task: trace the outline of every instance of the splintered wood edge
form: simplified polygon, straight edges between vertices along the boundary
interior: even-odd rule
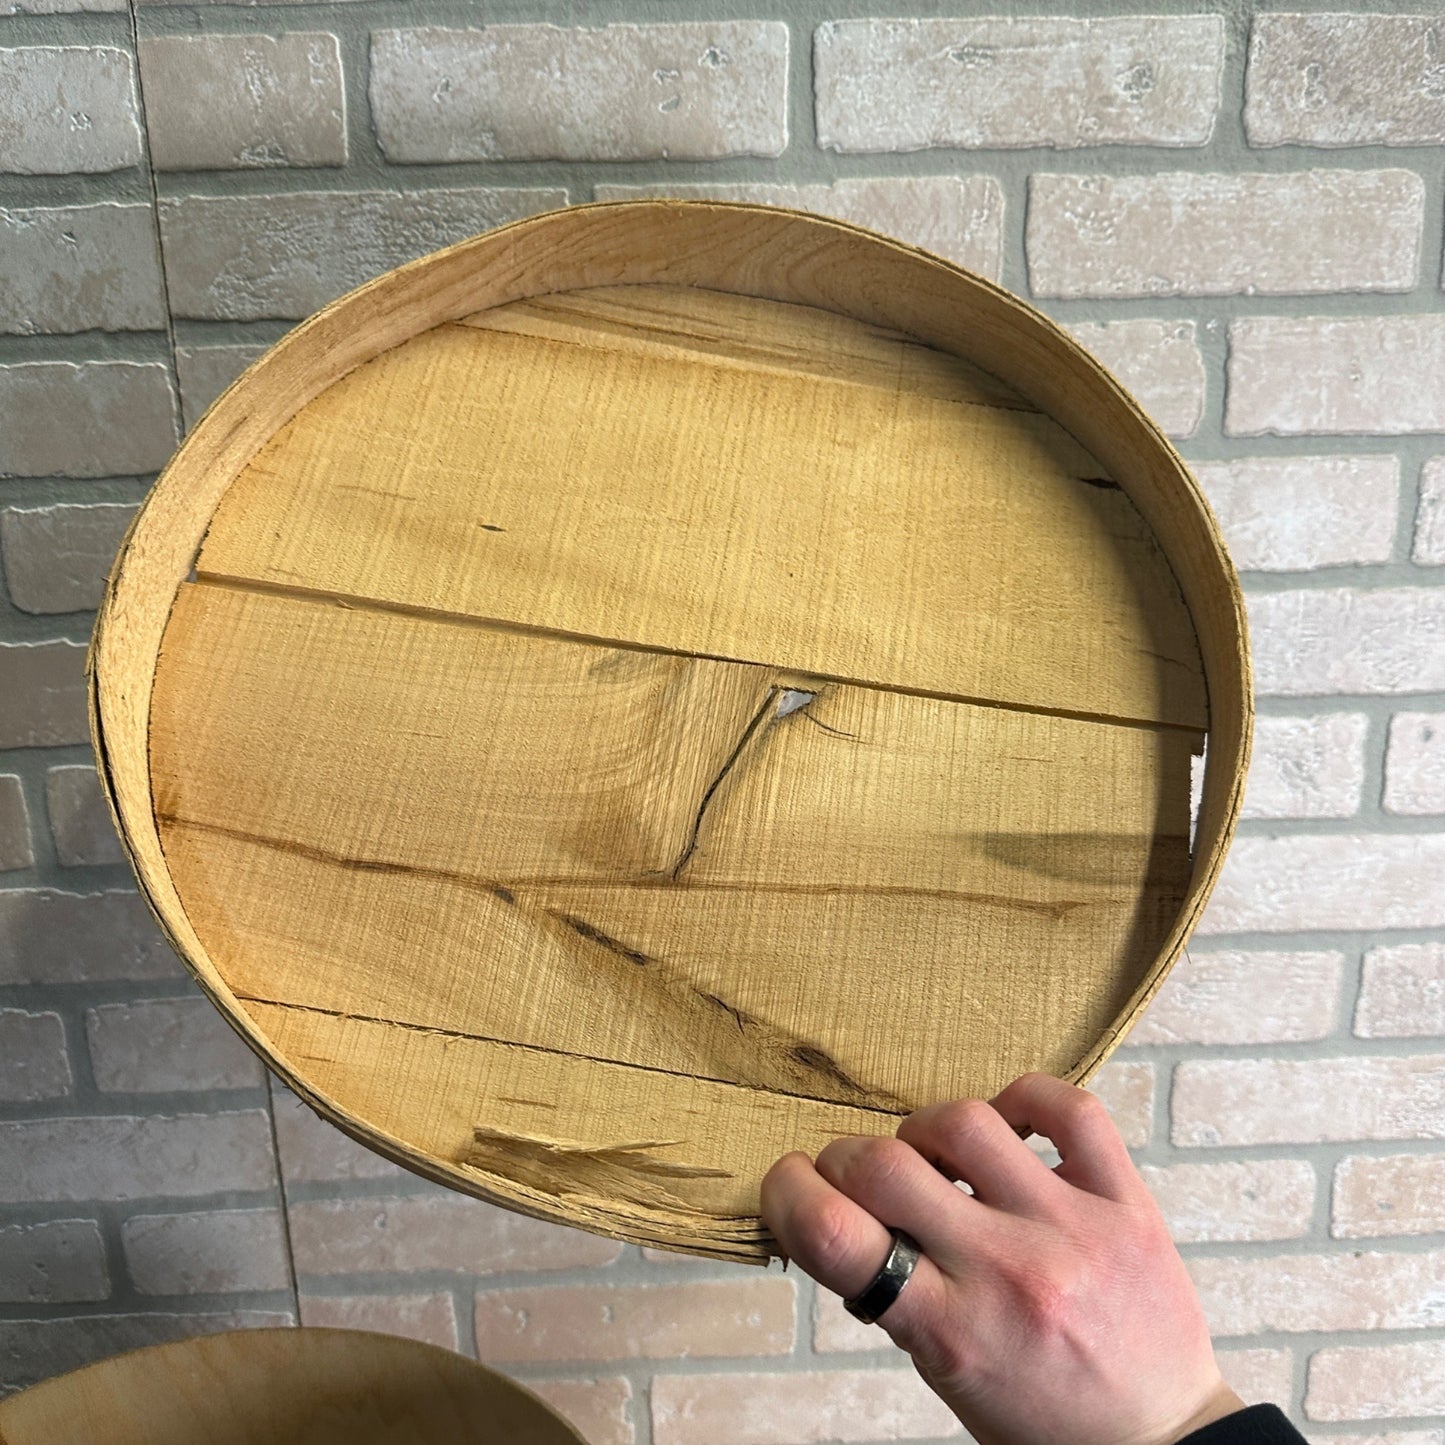
[[[153,680],[166,623],[178,588],[187,579],[221,495],[269,438],[321,392],[371,358],[440,323],[531,296],[606,284],[683,284],[817,307],[904,332],[990,371],[1061,423],[1110,470],[1158,536],[1177,578],[1198,635],[1210,712],[1207,756],[1193,875],[1182,907],[1154,965],[1113,1023],[1065,1077],[1087,1082],[1147,1005],[1186,944],[1217,879],[1238,819],[1250,749],[1253,708],[1246,616],[1238,580],[1207,501],[1179,455],[1125,389],[1071,336],[1018,298],[940,257],[843,221],[789,209],[725,201],[629,200],[578,205],[523,218],[382,275],[324,308],[281,340],[216,400],[161,474],[123,539],[96,622],[87,661],[91,726],[103,789],[144,896],[171,944],[247,1044],[303,1098],[354,1139],[424,1176],[528,1214],[652,1245],[669,1243],[662,1220],[606,1224],[565,1200],[426,1155],[354,1117],[278,1053],[225,983],[189,922],[166,865],[153,808],[149,771],[148,724]],[[689,1238],[682,1248],[723,1258],[767,1258],[766,1235],[722,1220],[714,1239]]]

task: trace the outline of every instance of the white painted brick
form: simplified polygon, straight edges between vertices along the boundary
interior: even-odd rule
[[[138,1292],[148,1295],[175,1295],[288,1289],[289,1283],[284,1226],[279,1209],[201,1211],[189,1213],[135,1216],[123,1222],[121,1232],[128,1271]]]
[[[1445,1055],[1413,1057],[1366,1056],[1319,1059],[1188,1060],[1176,1066],[1172,1099],[1172,1142],[1183,1147],[1343,1141],[1445,1138]]]
[[[169,458],[177,440],[170,375],[164,364],[102,361],[80,363],[52,361],[0,365],[0,476],[69,477],[133,476],[158,471]],[[63,428],[53,425],[56,416],[67,418]]]
[[[103,1092],[137,1093],[258,1087],[264,1082],[263,1066],[210,1001],[202,996],[104,1005],[86,1012],[87,1039],[97,1087]]]
[[[234,1329],[276,1328],[295,1324],[295,1316],[288,1310],[239,1310],[222,1312],[170,1313],[154,1312],[0,1321],[0,1393],[69,1372],[92,1362],[131,1350],[179,1339]]]
[[[90,740],[84,671],[85,647],[66,641],[40,643],[0,644],[0,747],[35,747],[82,743]]]
[[[271,1075],[272,1101],[278,1154],[284,1181],[288,1185],[358,1179],[405,1179],[411,1177],[407,1171],[353,1140],[314,1111]]]
[[[822,1353],[844,1352],[860,1353],[891,1349],[892,1345],[887,1336],[875,1326],[862,1324],[846,1311],[839,1296],[820,1286],[816,1290],[813,1314],[813,1343],[815,1351]]]
[[[1357,1251],[1344,1253],[1194,1258],[1187,1262],[1213,1335],[1235,1336],[1271,1332],[1430,1328],[1445,1324],[1445,1252],[1401,1254]]]
[[[189,0],[189,3],[203,6],[214,5],[221,5],[243,7],[264,7],[315,4],[317,0]],[[178,0],[135,0],[139,7],[174,6]],[[328,6],[337,4],[356,3],[356,0],[324,0]]]
[[[594,1284],[477,1291],[475,1324],[478,1358],[499,1364],[633,1359],[774,1356],[792,1352],[797,1283],[791,1278],[730,1279],[647,1285]]]
[[[1349,817],[1358,811],[1363,791],[1365,768],[1364,747],[1369,722],[1363,714],[1330,713],[1303,717],[1263,716],[1256,720],[1254,744],[1242,815],[1249,819]]]
[[[0,1202],[114,1201],[158,1197],[190,1197],[230,1190],[267,1189],[276,1184],[269,1121],[264,1110],[229,1113],[139,1117],[129,1116],[81,1117],[0,1122],[0,1154],[15,1166],[0,1175]]]
[[[1244,118],[1249,143],[1256,146],[1295,144],[1324,147],[1431,144],[1445,143],[1445,89],[1440,68],[1445,38],[1436,15],[1401,15],[1264,13],[1254,16],[1250,37]]]
[[[1315,1437],[1316,1445],[1445,1445],[1445,1431],[1433,1430],[1416,1431],[1415,1430],[1393,1431],[1383,1434],[1334,1434]]]
[[[1293,1394],[1293,1352],[1286,1349],[1255,1348],[1216,1351],[1216,1359],[1225,1382],[1243,1399],[1246,1405],[1265,1403],[1285,1404]]]
[[[0,171],[24,174],[57,174],[112,171],[139,165],[143,159],[133,64],[126,51],[102,46],[0,48]]]
[[[1338,1012],[1344,957],[1339,952],[1298,952],[1224,951],[1187,953],[1175,966],[1126,1040],[1126,1045],[1168,1045],[1186,1043],[1236,1045],[1311,1040],[1326,1037],[1333,1029]]]
[[[456,1351],[459,1343],[455,1304],[450,1294],[439,1292],[427,1293],[324,1296],[302,1290],[299,1297],[302,1326],[361,1330],[417,1340]]]
[[[1393,456],[1318,456],[1244,459],[1238,461],[1193,464],[1193,470],[1219,520],[1235,565],[1242,571],[1297,571],[1331,566],[1384,562],[1391,559],[1398,507],[1399,467]]]
[[[1250,596],[1248,602],[1256,687],[1262,695],[1387,694],[1445,690],[1445,588],[1411,587],[1359,591],[1346,588],[1304,589]]]
[[[650,25],[616,24],[586,28],[500,24],[469,30],[433,27],[374,31],[371,42],[370,96],[378,141],[391,162],[438,162],[501,159],[631,160],[691,160],[736,156],[778,157],[787,146],[788,29],[782,22],[745,21]]]
[[[636,1432],[631,1413],[633,1393],[631,1382],[626,1377],[614,1376],[581,1380],[527,1380],[526,1386],[570,1422],[588,1445],[635,1445]]]
[[[1416,562],[1426,565],[1445,564],[1445,456],[1436,456],[1427,460],[1422,468],[1420,484],[1420,502],[1414,539],[1413,557]]]
[[[415,192],[317,192],[219,197],[181,196],[161,200],[159,215],[172,308],[177,317],[207,320],[246,320],[303,317],[383,271],[522,216],[566,205],[566,192],[557,188],[477,189]]]
[[[993,280],[999,279],[1002,261],[1003,193],[997,180],[988,176],[936,176],[847,178],[828,183],[787,184],[766,182],[714,183],[658,183],[650,185],[598,184],[593,191],[598,201],[648,196],[732,200],[804,210],[840,219],[893,236],[944,257]]]
[[[1310,1358],[1305,1408],[1309,1419],[1323,1421],[1428,1417],[1445,1413],[1445,1339],[1390,1343],[1379,1346],[1340,1346],[1320,1349]]]
[[[0,513],[0,548],[10,600],[22,611],[41,614],[91,610],[99,606],[108,575],[135,508],[129,504],[59,504],[36,508],[9,508]]]
[[[149,205],[106,203],[54,208],[0,208],[0,331],[13,334],[70,333],[95,329],[113,331],[163,329],[165,318],[154,218]]]
[[[1261,1160],[1242,1162],[1140,1166],[1140,1172],[1169,1224],[1171,1235],[1177,1243],[1277,1240],[1299,1237],[1308,1231],[1313,1213],[1315,1174],[1310,1164],[1300,1160]]]
[[[34,855],[31,840],[28,808],[19,776],[14,774],[0,774],[0,872],[26,868],[34,863]]]
[[[127,7],[124,0],[0,0],[0,16],[92,12],[124,12]]]
[[[176,351],[177,371],[185,429],[192,429],[207,409],[253,361],[265,353],[268,347],[257,344],[237,344],[220,346],[177,346]]]
[[[1367,951],[1363,961],[1361,986],[1354,1021],[1354,1032],[1361,1037],[1412,1037],[1445,1036],[1445,942],[1380,946]]]
[[[201,170],[287,166],[342,166],[348,158],[344,85],[338,39],[334,34],[298,31],[276,36],[229,34],[175,35],[142,39],[139,44],[140,73],[146,96],[146,118],[152,163],[157,170]]]
[[[1231,322],[1225,431],[1228,435],[1404,434],[1445,430],[1445,313],[1380,317],[1247,317]]]
[[[910,151],[939,146],[984,147],[1052,146],[1062,148],[1108,144],[1203,145],[1210,138],[1218,105],[1225,30],[1217,16],[1109,18],[861,19],[826,22],[814,34],[814,66],[818,141],[821,148],[840,151]]]
[[[872,1370],[654,1376],[651,1391],[653,1445],[715,1445],[724,1439],[731,1445],[846,1445],[885,1440],[930,1440],[960,1436],[963,1430],[956,1417],[911,1369],[876,1369]]]
[[[1383,805],[1387,811],[1409,815],[1445,813],[1445,713],[1396,713],[1390,721]]]
[[[305,1276],[376,1272],[456,1271],[472,1276],[522,1271],[567,1269],[608,1264],[622,1251],[620,1244],[587,1233],[519,1215],[486,1203],[438,1190],[431,1194],[393,1198],[293,1201],[288,1212],[297,1271]]]
[[[53,1012],[32,1013],[24,1010],[0,1009],[0,1102],[28,1102],[65,1096],[71,1092],[72,1079],[61,1017]]]
[[[0,1228],[0,1303],[58,1303],[107,1299],[110,1287],[100,1230],[94,1220],[75,1219],[29,1224],[19,1224]]]
[[[124,862],[125,856],[94,768],[88,765],[62,765],[46,770],[47,811],[58,858],[62,866],[92,866]]]
[[[1337,834],[1320,836],[1244,837],[1234,840],[1217,886],[1198,928],[1200,935],[1256,931],[1272,933],[1324,929],[1426,928],[1445,925],[1445,834]]]
[[[1424,212],[1424,182],[1411,170],[1312,170],[1281,174],[1176,173],[1124,176],[1034,174],[1030,179],[1026,245],[1031,289],[1036,296],[1071,298],[1247,295],[1410,290],[1416,283]]]
[[[1155,1070],[1152,1062],[1113,1059],[1103,1065],[1086,1087],[1100,1098],[1126,1144],[1132,1148],[1142,1147],[1151,1140],[1153,1129],[1153,1107],[1155,1088]]]
[[[133,891],[75,894],[46,889],[0,890],[0,985],[99,982],[180,977],[184,971],[140,897]]]
[[[1117,322],[1073,325],[1067,329],[1126,387],[1160,428],[1170,437],[1183,438],[1195,434],[1204,409],[1206,375],[1193,321],[1126,320]]]
[[[1352,1238],[1445,1233],[1445,1154],[1424,1155],[1350,1156],[1336,1164],[1333,1183],[1331,1231],[1335,1237]]]

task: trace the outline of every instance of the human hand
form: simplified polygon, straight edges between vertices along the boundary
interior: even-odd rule
[[[785,1255],[846,1300],[864,1291],[891,1250],[890,1227],[911,1235],[923,1253],[912,1276],[879,1323],[982,1445],[1168,1445],[1244,1404],[1222,1381],[1195,1291],[1163,1221],[1110,1118],[1095,1096],[1049,1075],[1023,1075],[990,1102],[968,1100],[925,1107],[904,1119],[895,1138],[848,1137],[832,1142],[812,1162],[801,1152],[780,1158],[762,1182],[762,1213]],[[1063,1161],[1052,1169],[1023,1142],[1019,1129],[1052,1139]]]

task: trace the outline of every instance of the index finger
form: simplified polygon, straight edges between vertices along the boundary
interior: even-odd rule
[[[1052,1141],[1063,1160],[1054,1173],[1066,1182],[1101,1196],[1121,1201],[1136,1199],[1145,1188],[1134,1166],[1122,1138],[1099,1098],[1079,1087],[1044,1073],[1029,1073],[1014,1081],[990,1102],[1015,1130],[1042,1134]]]

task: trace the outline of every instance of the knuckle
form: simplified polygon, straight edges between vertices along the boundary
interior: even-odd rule
[[[870,1197],[886,1192],[903,1174],[915,1152],[910,1146],[894,1138],[874,1138],[858,1142],[847,1154],[843,1169],[844,1188],[849,1191],[855,1189]]]
[[[1036,1341],[1050,1341],[1065,1338],[1073,1332],[1079,1318],[1082,1281],[1074,1271],[1051,1269],[1031,1269],[1018,1272],[1011,1281],[1015,1310],[1027,1334]]]
[[[1098,1096],[1082,1088],[1075,1086],[1072,1093],[1061,1106],[1062,1110],[1069,1122],[1080,1125],[1089,1125],[1110,1120],[1106,1108]]]
[[[942,1122],[947,1131],[955,1138],[964,1140],[978,1138],[992,1131],[993,1123],[1000,1118],[990,1104],[980,1099],[965,1099],[951,1105]]]
[[[844,1200],[829,1201],[819,1206],[807,1221],[806,1236],[807,1259],[802,1261],[808,1268],[808,1272],[826,1283],[846,1275],[856,1252],[856,1217]]]

